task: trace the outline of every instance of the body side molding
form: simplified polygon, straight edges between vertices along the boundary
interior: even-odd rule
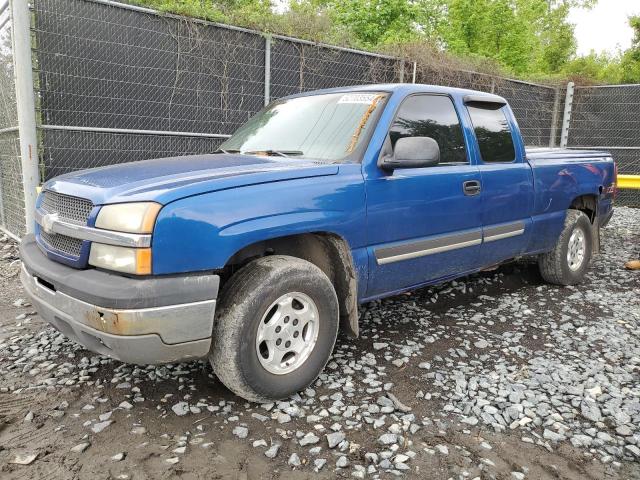
[[[482,233],[481,229],[474,230],[430,237],[417,240],[413,240],[392,245],[379,247],[374,249],[376,260],[379,265],[440,253],[466,247],[480,244],[482,241]]]
[[[506,238],[517,236],[524,234],[525,228],[525,221],[518,221],[516,222],[491,226],[483,229],[483,242],[490,242]]]

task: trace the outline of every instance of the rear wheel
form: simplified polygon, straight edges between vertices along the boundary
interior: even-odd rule
[[[217,310],[210,361],[217,376],[233,392],[249,401],[270,401],[284,398],[306,387],[315,380],[326,364],[333,349],[337,334],[339,317],[337,297],[329,278],[315,264],[293,257],[273,255],[253,261],[232,277],[223,290]]]
[[[590,263],[593,246],[592,227],[588,217],[583,212],[576,210],[568,210],[563,230],[553,250],[539,257],[539,268],[542,276],[547,282],[560,285],[573,285],[582,282]]]

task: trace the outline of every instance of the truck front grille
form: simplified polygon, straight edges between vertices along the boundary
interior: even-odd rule
[[[54,233],[49,234],[40,229],[40,240],[52,249],[76,258],[80,256],[83,242],[82,240],[67,236]]]
[[[54,213],[58,215],[61,220],[80,225],[86,225],[93,206],[92,201],[85,199],[71,196],[51,191],[44,191],[43,198],[40,208],[45,214],[50,214]]]

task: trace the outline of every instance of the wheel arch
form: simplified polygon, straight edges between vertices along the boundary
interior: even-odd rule
[[[598,196],[594,194],[584,194],[574,198],[571,202],[569,209],[579,210],[586,214],[589,218],[592,224],[597,220]]]
[[[600,247],[600,226],[598,220],[598,196],[595,194],[585,194],[575,197],[572,201],[569,207],[570,210],[577,210],[582,212],[588,217],[591,224],[591,234],[594,245],[594,251],[599,253]]]
[[[312,263],[322,270],[333,284],[338,300],[340,316],[340,328],[357,337],[359,333],[358,296],[357,274],[350,247],[346,239],[334,233],[322,231],[296,234],[273,238],[253,243],[244,247],[232,255],[228,260],[225,266],[225,270],[230,275],[254,259],[273,254],[290,256],[303,259]]]

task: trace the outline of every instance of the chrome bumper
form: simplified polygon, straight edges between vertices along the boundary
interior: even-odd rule
[[[216,303],[216,299],[191,303],[136,309],[121,309],[105,308],[87,303],[50,287],[28,272],[23,263],[21,271],[21,282],[41,317],[66,336],[90,350],[128,363],[145,364],[169,363],[205,357],[209,351]]]

